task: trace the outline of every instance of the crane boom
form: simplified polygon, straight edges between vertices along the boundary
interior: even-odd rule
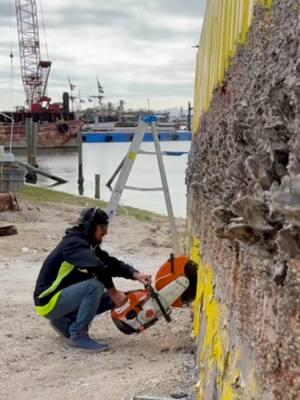
[[[39,104],[45,100],[49,100],[45,95],[51,65],[51,61],[42,61],[40,47],[36,0],[15,0],[17,23],[19,47],[22,79],[25,92],[26,100],[27,105],[32,109],[34,104]]]

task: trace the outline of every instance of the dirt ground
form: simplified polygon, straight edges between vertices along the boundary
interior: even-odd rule
[[[39,269],[44,258],[60,239],[65,229],[76,220],[80,207],[60,204],[33,204],[21,202],[22,212],[0,213],[0,223],[12,223],[17,226],[18,235],[0,238],[0,300],[2,307],[0,318],[1,331],[0,340],[0,366],[1,370],[0,383],[0,400],[7,400],[45,400],[92,399],[129,400],[135,395],[142,395],[168,397],[188,395],[184,398],[192,398],[192,388],[194,381],[194,360],[191,337],[191,309],[173,310],[172,321],[169,325],[163,319],[140,335],[124,335],[114,326],[109,313],[96,317],[89,332],[93,338],[107,342],[111,348],[108,352],[96,354],[88,354],[69,347],[49,326],[47,320],[35,315],[32,297],[33,290]],[[142,222],[132,217],[120,216],[114,219],[102,247],[142,271],[153,273],[167,258],[171,250],[167,222],[162,223],[155,219],[148,222]],[[138,283],[118,278],[115,285],[122,290],[140,287]],[[182,229],[185,221],[179,221]]]

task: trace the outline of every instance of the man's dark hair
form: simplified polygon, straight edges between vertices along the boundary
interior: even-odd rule
[[[86,208],[81,211],[80,216],[78,221],[78,225],[83,229],[85,233],[89,235],[93,233],[95,231],[96,225],[108,225],[109,221],[109,218],[105,211],[99,208],[95,207],[96,208]]]

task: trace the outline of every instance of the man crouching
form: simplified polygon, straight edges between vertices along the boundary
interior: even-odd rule
[[[50,325],[61,335],[67,338],[70,346],[88,351],[97,352],[107,350],[108,344],[97,342],[90,338],[88,331],[89,325],[95,316],[108,310],[123,305],[126,300],[126,294],[116,289],[113,283],[112,277],[122,277],[128,279],[137,280],[143,284],[151,283],[151,275],[141,273],[131,266],[111,256],[99,247],[103,237],[107,234],[109,221],[108,216],[104,211],[98,208],[89,208],[82,211],[77,225],[67,230],[61,241],[45,260],[38,276],[34,293],[34,301],[37,314],[45,317],[50,320]]]

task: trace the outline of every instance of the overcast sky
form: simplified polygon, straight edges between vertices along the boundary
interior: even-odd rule
[[[196,49],[191,47],[199,42],[205,5],[205,0],[72,0],[42,0],[42,4],[49,58],[53,62],[48,87],[48,95],[55,100],[60,100],[60,94],[68,89],[68,76],[84,98],[97,93],[96,75],[104,87],[106,101],[117,103],[119,99],[124,99],[127,107],[147,107],[148,98],[151,106],[157,109],[164,108],[186,106],[187,102],[193,100],[193,92]],[[0,20],[0,87],[1,91],[0,110],[8,109],[17,104],[24,105],[24,95],[20,73],[14,0],[0,0],[1,11]],[[40,36],[43,58],[45,58],[44,33],[41,15],[39,13]],[[13,79],[10,78],[10,60],[9,55],[11,46],[13,50]]]

